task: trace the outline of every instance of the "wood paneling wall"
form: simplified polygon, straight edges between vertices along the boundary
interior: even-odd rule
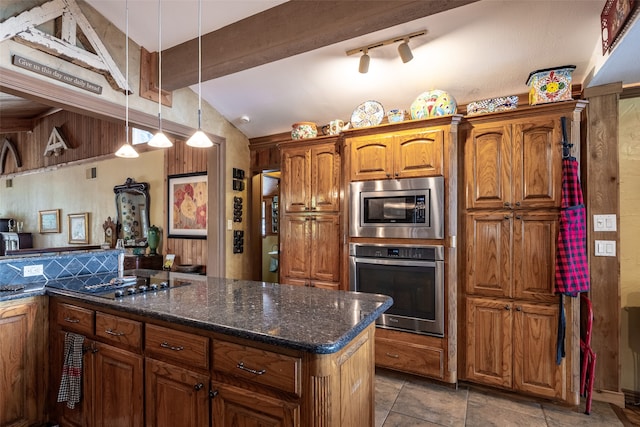
[[[179,174],[201,172],[207,172],[208,158],[208,153],[210,149],[194,148],[187,146],[185,141],[177,140],[172,147],[166,150],[165,154],[166,176]],[[163,246],[168,254],[176,254],[175,264],[194,264],[207,266],[207,255],[208,241],[204,239],[167,238],[168,230],[168,225],[166,222],[163,229],[167,231],[163,235]],[[164,206],[165,214],[166,219],[169,206]],[[167,185],[167,180],[165,177],[165,188]],[[213,208],[210,204],[207,209]]]
[[[618,106],[619,94],[622,90],[622,84],[615,84],[586,89],[584,95],[589,101],[588,112],[586,149],[582,157],[583,186],[586,187],[585,200],[587,211],[589,263],[590,267],[591,289],[589,295],[592,301],[594,312],[594,328],[592,338],[592,347],[597,355],[596,371],[594,388],[597,392],[593,399],[624,402],[623,396],[619,395],[620,389],[620,367],[619,356],[620,334],[620,288],[619,237],[618,233],[593,231],[593,214],[615,214],[619,218],[618,124]],[[614,240],[618,249],[615,257],[594,257],[595,239],[600,240]]]

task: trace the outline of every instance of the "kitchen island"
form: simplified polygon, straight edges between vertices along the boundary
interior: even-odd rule
[[[349,426],[374,425],[374,341],[375,319],[392,304],[391,298],[384,296],[164,272],[147,273],[149,284],[160,281],[184,285],[108,299],[85,291],[80,279],[47,282],[46,293],[49,298],[49,385],[48,396],[49,420],[65,425],[181,425],[185,426],[234,425]],[[72,409],[56,401],[63,363],[65,333],[74,333],[84,336],[82,400]]]

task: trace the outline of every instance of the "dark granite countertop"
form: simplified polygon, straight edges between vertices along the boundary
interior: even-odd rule
[[[169,275],[170,280],[188,280],[191,285],[173,288],[168,291],[134,295],[113,299],[109,299],[79,292],[72,287],[46,285],[46,294],[54,296],[58,295],[72,298],[99,306],[135,314],[271,344],[321,354],[333,353],[341,349],[392,305],[392,298],[382,295],[337,291],[253,281],[226,279],[179,273],[155,272],[160,275]],[[25,291],[22,296],[31,295]]]

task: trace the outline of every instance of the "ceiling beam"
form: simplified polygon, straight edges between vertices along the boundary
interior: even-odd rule
[[[360,1],[292,0],[202,36],[202,81],[210,80],[367,34],[472,3],[479,0],[434,0]],[[198,83],[198,39],[196,38],[165,50],[162,54],[163,89],[171,91]]]

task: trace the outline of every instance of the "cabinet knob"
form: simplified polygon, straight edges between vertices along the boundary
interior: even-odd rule
[[[521,202],[519,201],[514,204],[519,207],[521,204]]]
[[[516,218],[516,219],[521,220],[522,218],[522,216],[521,215],[517,215]]]
[[[399,176],[399,173],[396,172],[394,175],[397,177]]]
[[[508,215],[504,215],[504,219],[507,220],[511,219],[510,218],[510,216]]]
[[[510,203],[508,202],[504,202],[504,207],[510,207]]]
[[[198,391],[202,389],[204,387],[203,383],[199,383],[194,385],[194,390]]]
[[[509,305],[505,305],[504,308],[505,310],[509,311],[511,310],[511,306]]]
[[[522,311],[522,307],[521,306],[517,306],[516,309],[516,311],[520,312]]]
[[[219,393],[216,389],[215,391],[213,390],[209,390],[209,397],[212,399],[216,397]]]
[[[386,174],[387,178],[390,178],[392,176],[390,175],[392,174],[388,173]]]

